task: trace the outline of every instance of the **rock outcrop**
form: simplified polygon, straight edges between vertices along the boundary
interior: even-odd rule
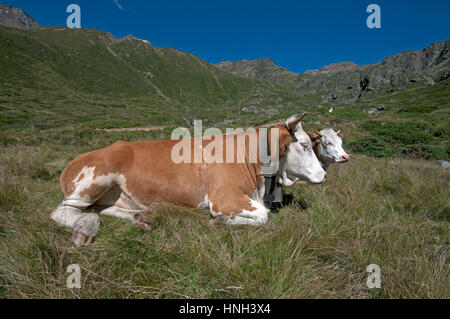
[[[21,9],[0,4],[0,25],[8,26],[9,27],[16,28],[24,30],[36,30],[40,28],[39,24]]]

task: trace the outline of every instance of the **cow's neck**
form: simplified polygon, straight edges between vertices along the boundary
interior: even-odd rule
[[[322,154],[322,146],[320,141],[317,141],[317,142],[313,144],[313,149],[316,155],[316,156],[321,164],[322,167],[325,171],[329,164],[323,157]]]

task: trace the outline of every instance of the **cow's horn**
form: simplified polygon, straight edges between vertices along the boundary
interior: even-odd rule
[[[342,131],[340,130],[339,130],[335,133],[338,134]]]
[[[303,118],[306,114],[306,112],[304,112],[304,113],[295,119],[288,123],[288,129],[292,131],[294,130],[297,125]]]
[[[319,131],[317,130],[313,131],[320,137],[321,137],[321,135]]]

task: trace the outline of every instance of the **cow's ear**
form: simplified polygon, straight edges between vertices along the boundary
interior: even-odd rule
[[[280,157],[285,155],[288,153],[289,149],[289,144],[292,143],[292,136],[286,129],[282,129],[281,131],[280,129],[279,145],[279,149]]]
[[[312,142],[313,142],[321,138],[321,135],[316,132],[306,132],[309,136]]]
[[[286,127],[290,132],[294,132],[296,127],[298,124],[303,118],[306,114],[306,112],[303,113],[303,114],[293,119],[286,122]]]
[[[342,140],[344,136],[345,135],[341,132],[339,132],[338,135]]]

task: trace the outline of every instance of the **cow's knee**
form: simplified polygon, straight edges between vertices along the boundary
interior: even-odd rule
[[[250,199],[253,210],[249,209],[241,209],[239,213],[231,213],[225,214],[217,212],[211,211],[213,218],[210,223],[212,225],[226,224],[229,225],[236,225],[241,224],[254,225],[256,226],[266,224],[268,220],[268,214],[270,210],[264,206],[264,205],[257,201]]]
[[[250,200],[253,210],[244,210],[240,213],[236,215],[239,217],[248,218],[252,220],[253,221],[255,225],[259,225],[266,224],[268,220],[268,215],[270,211],[264,204],[258,201],[251,199]]]
[[[79,218],[83,216],[82,210],[79,208],[74,206],[68,205],[63,202],[50,214],[50,216],[54,222],[55,222],[59,225],[71,228],[74,228],[75,223],[77,222]]]

